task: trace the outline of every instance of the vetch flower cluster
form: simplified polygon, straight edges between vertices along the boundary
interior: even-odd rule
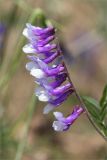
[[[41,101],[48,102],[48,103],[44,108],[43,112],[46,114],[50,112],[52,110],[57,107],[65,101],[71,94],[75,93],[75,89],[74,89],[73,85],[69,79],[69,76],[65,65],[63,61],[63,56],[55,35],[55,28],[50,26],[45,28],[36,27],[31,25],[32,24],[26,24],[26,28],[23,31],[23,35],[28,39],[29,43],[23,47],[23,51],[28,54],[30,54],[26,56],[31,60],[26,64],[26,68],[30,73],[31,75],[35,77],[35,81],[40,87],[36,88],[35,90],[35,94],[38,98]],[[67,130],[72,123],[78,118],[83,111],[84,111],[82,107],[78,106],[74,106],[74,109],[72,113],[66,118],[63,117],[62,113],[57,112],[53,112],[57,120],[53,122],[53,126],[54,130],[58,131],[62,131]]]

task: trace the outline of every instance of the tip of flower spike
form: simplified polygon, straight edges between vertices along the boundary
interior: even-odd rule
[[[44,13],[42,9],[41,8],[37,8],[32,12],[34,12],[34,16],[35,14],[38,18],[39,16],[44,18],[45,21]]]
[[[45,106],[43,112],[43,114],[47,114],[54,109],[54,106],[50,104],[49,104]]]

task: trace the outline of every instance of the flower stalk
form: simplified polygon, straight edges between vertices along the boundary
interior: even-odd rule
[[[15,160],[21,160],[23,155],[26,143],[27,138],[28,136],[29,128],[31,123],[35,108],[37,101],[37,97],[36,99],[35,95],[32,95],[32,96],[29,106],[28,105],[29,110],[28,117],[26,121],[26,123],[24,127],[24,133],[22,141],[19,143],[15,158]]]
[[[21,59],[23,55],[22,54],[22,48],[25,43],[26,39],[24,37],[20,37],[22,38],[20,39],[16,49],[16,51],[13,57],[12,58],[12,59],[8,66],[8,71],[7,69],[6,73],[3,74],[1,79],[0,80],[0,88],[1,90],[8,85],[8,83],[13,76],[16,72],[16,71],[18,68],[21,62]],[[42,25],[43,27],[43,23],[46,23],[42,21],[45,21],[45,18],[43,13],[40,9],[36,9],[35,11],[34,9],[28,21],[30,23],[39,25],[40,22],[40,26]],[[38,16],[39,18],[41,17],[40,21],[39,22],[38,24]]]

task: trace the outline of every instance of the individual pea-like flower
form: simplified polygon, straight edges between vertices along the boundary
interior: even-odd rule
[[[56,117],[57,121],[54,121],[52,127],[53,127],[55,131],[66,131],[68,128],[69,130],[69,128],[73,123],[84,111],[84,109],[80,106],[75,106],[72,113],[66,118],[65,118],[61,112],[54,112],[54,116]]]
[[[28,39],[29,43],[23,47],[23,51],[28,54],[31,54],[27,56],[29,60],[31,61],[26,64],[26,68],[30,73],[31,75],[35,77],[35,83],[39,84],[41,86],[35,89],[35,94],[38,98],[41,101],[48,102],[43,111],[45,115],[46,114],[50,112],[50,111],[57,107],[65,101],[71,94],[75,93],[75,90],[72,83],[69,79],[69,76],[65,65],[63,59],[62,53],[56,38],[55,33],[55,28],[51,26],[44,28],[37,27],[33,26],[30,24],[26,24],[26,28],[23,31],[23,35]]]

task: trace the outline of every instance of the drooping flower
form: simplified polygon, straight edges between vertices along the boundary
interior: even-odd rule
[[[74,93],[75,93],[75,90],[72,83],[69,79],[69,76],[65,65],[63,60],[63,56],[55,35],[55,28],[53,27],[42,28],[33,26],[31,24],[27,24],[25,29],[23,31],[23,35],[28,39],[29,43],[23,47],[23,51],[28,54],[32,54],[27,56],[29,60],[31,61],[26,64],[26,69],[31,72],[30,73],[31,75],[35,77],[35,82],[41,86],[35,90],[35,94],[38,98],[41,101],[48,102],[43,111],[45,115],[46,114],[50,111],[57,107],[65,101],[68,97]]]
[[[72,113],[71,113],[66,119],[61,112],[54,112],[54,116],[56,117],[57,121],[54,121],[52,127],[53,127],[55,131],[66,131],[68,128],[69,130],[69,128],[74,122],[84,111],[84,109],[80,106],[75,106]]]

